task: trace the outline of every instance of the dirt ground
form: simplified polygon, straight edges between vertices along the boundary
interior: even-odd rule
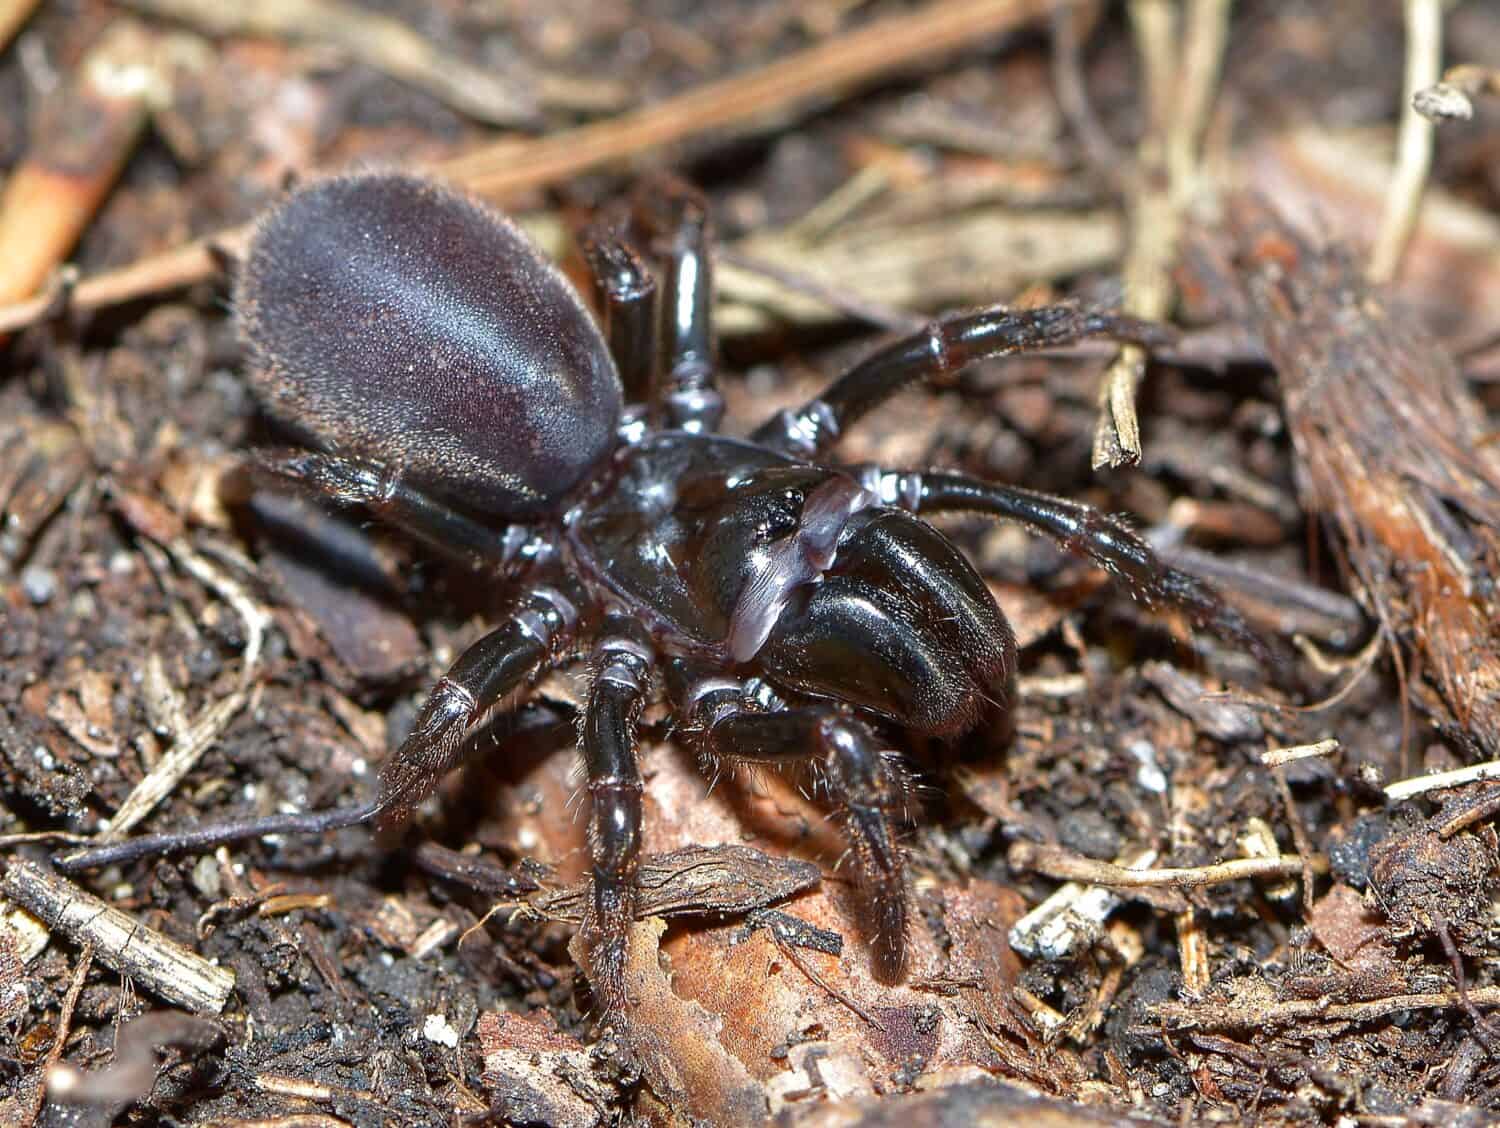
[[[1116,5],[1018,0],[644,0],[638,3],[301,0],[238,9],[197,0],[2,2],[0,31],[0,696],[0,1124],[444,1125],[1185,1123],[1484,1125],[1500,1116],[1500,921],[1496,912],[1500,768],[1500,71],[1500,7],[1486,0],[1138,0]],[[508,605],[507,585],[440,562],[359,511],[335,514],[250,472],[249,452],[287,441],[258,409],[228,305],[245,225],[299,178],[368,167],[429,169],[504,206],[581,283],[576,233],[598,209],[665,171],[701,188],[712,206],[719,369],[732,433],[799,401],[890,337],[946,309],[1070,300],[1176,324],[1181,336],[1150,358],[1107,341],[974,365],[949,387],[908,389],[839,447],[848,462],[952,467],[1124,513],[1165,557],[1215,584],[1264,642],[1265,654],[1217,637],[1169,606],[1144,607],[1088,562],[1015,527],[966,518],[938,522],[980,567],[1022,646],[1015,706],[955,748],[889,734],[914,774],[907,828],[912,959],[901,985],[873,979],[862,899],[828,803],[797,775],[704,776],[656,701],[642,719],[646,864],[624,1016],[602,1023],[577,934],[589,860],[574,752],[580,671],[560,670],[476,727],[464,763],[402,829],[281,833],[67,868],[76,850],[247,819],[368,804],[433,681]],[[1406,112],[1407,93],[1460,63],[1428,120]]]

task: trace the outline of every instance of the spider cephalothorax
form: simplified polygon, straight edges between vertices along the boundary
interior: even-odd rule
[[[429,793],[456,761],[466,731],[485,710],[553,664],[585,653],[592,671],[580,737],[590,808],[594,898],[584,926],[598,995],[608,1009],[624,1006],[624,941],[632,915],[642,806],[634,727],[649,694],[664,693],[683,736],[711,763],[818,761],[822,784],[845,816],[855,868],[873,908],[873,966],[885,981],[903,975],[907,898],[894,820],[904,794],[884,752],[896,730],[952,739],[1008,712],[1017,654],[1011,628],[962,552],[918,514],[959,509],[1015,520],[1095,559],[1146,599],[1172,602],[1230,637],[1250,638],[1239,618],[1194,578],[1165,565],[1124,525],[1074,502],[948,473],[841,467],[829,459],[839,436],[897,389],[916,379],[945,380],[976,359],[1108,334],[1150,343],[1158,334],[1147,324],[1063,306],[1012,312],[997,308],[942,319],[877,351],[800,409],[778,413],[741,441],[716,434],[722,408],[712,370],[707,220],[697,196],[667,184],[587,231],[582,241],[604,311],[602,332],[563,276],[503,217],[424,178],[376,172],[315,182],[293,194],[259,223],[237,286],[236,308],[265,404],[315,450],[265,458],[266,465],[347,505],[364,505],[432,547],[504,574],[515,591],[512,613],[462,655],[432,690],[409,737],[382,770],[378,812],[400,816]],[[637,246],[651,247],[663,280],[658,284]]]

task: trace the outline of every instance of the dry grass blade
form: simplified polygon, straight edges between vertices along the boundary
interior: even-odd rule
[[[335,46],[354,59],[428,92],[476,120],[500,127],[536,127],[541,105],[598,111],[618,108],[623,91],[611,84],[576,81],[570,84],[533,81],[484,68],[434,46],[400,21],[339,0],[260,0],[256,4],[233,5],[201,0],[131,0],[132,5],[144,12],[178,21],[212,36],[258,36],[279,39],[303,39]]]
[[[1373,281],[1388,281],[1396,275],[1416,224],[1433,152],[1433,124],[1420,111],[1416,103],[1417,95],[1437,82],[1442,53],[1442,0],[1406,0],[1407,52],[1402,115],[1398,134],[1396,171],[1388,190],[1379,236],[1371,256],[1369,275]]]

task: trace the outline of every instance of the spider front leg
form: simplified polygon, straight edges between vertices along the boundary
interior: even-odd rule
[[[795,410],[783,410],[756,430],[752,440],[792,456],[810,459],[827,452],[859,419],[913,381],[921,378],[938,385],[949,383],[968,365],[989,358],[1071,344],[1093,336],[1112,336],[1149,346],[1167,344],[1171,335],[1159,325],[1125,316],[1086,312],[1068,304],[1024,310],[992,309],[941,319],[880,349],[840,377],[818,397]]]
[[[607,216],[586,229],[578,242],[588,265],[602,312],[606,337],[628,401],[647,405],[647,421],[654,427],[661,423],[657,382],[660,354],[658,283],[627,235],[628,223],[626,216]]]
[[[787,707],[774,700],[770,707],[741,683],[723,679],[690,680],[679,671],[680,709],[688,723],[687,736],[705,766],[720,763],[777,765],[810,762],[819,773],[819,781],[844,815],[855,873],[872,909],[873,968],[877,979],[888,984],[900,981],[906,962],[907,900],[902,852],[897,841],[892,816],[906,798],[899,781],[893,779],[880,744],[872,730],[848,712],[831,705]]]
[[[723,414],[723,400],[716,383],[713,354],[711,237],[706,202],[697,191],[677,179],[660,175],[645,184],[636,195],[635,212],[642,225],[663,243],[665,285],[662,299],[664,383],[659,392],[668,427],[693,432],[716,432]]]
[[[382,766],[376,812],[381,823],[397,821],[430,794],[458,761],[465,732],[481,714],[542,670],[577,637],[587,608],[587,594],[576,581],[558,577],[554,586],[539,583],[524,594],[506,620],[468,648],[432,689],[404,743]]]
[[[1085,504],[1063,498],[948,472],[899,472],[869,466],[860,472],[861,483],[884,503],[921,515],[945,512],[970,512],[1014,521],[1059,543],[1067,552],[1086,557],[1124,583],[1131,595],[1148,606],[1168,605],[1186,611],[1195,623],[1246,649],[1263,662],[1271,661],[1264,643],[1239,614],[1202,580],[1163,561],[1141,537],[1118,519]]]
[[[581,934],[590,954],[592,986],[607,1012],[618,1012],[626,1005],[625,970],[630,927],[633,923],[641,832],[643,786],[636,755],[636,725],[646,695],[653,658],[648,633],[629,615],[613,613],[606,616],[593,652],[592,682],[581,725],[581,746],[590,802],[589,840],[593,867],[593,897],[586,912]]]
[[[399,528],[435,552],[477,571],[516,568],[541,559],[550,554],[550,546],[536,529],[516,523],[500,531],[476,521],[441,500],[413,486],[394,471],[374,461],[306,451],[258,454],[256,464],[262,471],[300,485],[342,508],[363,507],[391,526]]]

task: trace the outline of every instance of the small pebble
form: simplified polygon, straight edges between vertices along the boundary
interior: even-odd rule
[[[222,892],[222,878],[219,866],[215,856],[206,854],[199,858],[192,871],[192,880],[194,885],[203,896],[211,900],[217,900]]]
[[[1158,763],[1154,746],[1149,741],[1139,740],[1129,745],[1128,752],[1138,760],[1140,765],[1137,772],[1137,783],[1142,789],[1155,794],[1164,794],[1168,788],[1167,780]]]
[[[1468,96],[1462,90],[1444,83],[1439,83],[1415,93],[1412,98],[1413,109],[1420,115],[1437,124],[1453,121],[1470,121],[1474,115],[1474,107]]]
[[[32,604],[40,606],[49,602],[57,592],[57,577],[51,569],[36,567],[27,567],[22,573],[20,578],[23,591]]]
[[[443,1015],[434,1013],[426,1016],[423,1028],[423,1035],[430,1042],[452,1048],[456,1048],[459,1042],[458,1033]]]

